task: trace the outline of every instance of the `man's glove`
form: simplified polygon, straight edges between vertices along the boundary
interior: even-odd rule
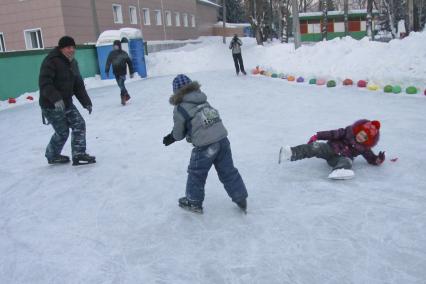
[[[385,153],[384,151],[380,151],[378,154],[377,158],[376,159],[376,164],[378,165],[382,164],[385,160]]]
[[[309,139],[308,144],[311,144],[317,141],[318,140],[317,135],[314,135]]]
[[[92,112],[92,106],[90,105],[85,106],[83,107],[88,110],[89,114],[89,116]]]
[[[64,111],[65,109],[65,105],[63,100],[62,99],[54,103],[55,110],[58,111]]]
[[[163,138],[163,144],[166,146],[168,146],[176,141],[171,132],[170,134],[169,134]]]

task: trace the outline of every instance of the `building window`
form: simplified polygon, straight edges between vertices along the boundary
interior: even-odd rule
[[[179,27],[181,25],[180,20],[180,13],[179,12],[175,12],[175,18],[176,26]]]
[[[148,25],[152,24],[150,22],[150,12],[148,8],[141,9],[143,10],[143,17],[144,25]]]
[[[196,26],[195,20],[195,16],[193,15],[191,15],[191,26],[194,27]]]
[[[137,16],[137,12],[136,7],[132,6],[129,6],[129,10],[130,24],[136,24],[138,23]]]
[[[155,10],[154,13],[155,13],[155,17],[156,25],[160,26],[161,24],[162,26],[162,20],[161,11],[159,10]]]
[[[188,14],[184,13],[183,16],[183,23],[184,27],[188,27]]]
[[[0,52],[5,52],[6,50],[5,44],[4,37],[3,33],[0,33]]]
[[[172,15],[171,11],[165,11],[165,17],[166,25],[168,26],[172,26]]]
[[[123,21],[122,10],[121,5],[115,4],[112,5],[113,11],[114,24],[115,23],[119,24],[123,23]]]
[[[25,41],[26,45],[26,49],[41,49],[43,48],[43,44],[41,32],[41,29],[32,29],[28,30],[24,30]]]
[[[334,31],[337,32],[345,32],[345,29],[344,22],[335,22],[334,25]]]

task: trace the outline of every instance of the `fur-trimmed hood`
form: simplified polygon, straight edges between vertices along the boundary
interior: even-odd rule
[[[196,81],[194,81],[189,84],[181,88],[169,98],[169,100],[170,104],[175,106],[183,102],[185,96],[191,93],[202,94],[202,99],[201,97],[195,101],[193,102],[197,104],[199,100],[203,100],[205,101],[207,99],[205,94],[200,91],[200,89],[201,85]],[[188,101],[188,102],[192,102],[192,99]]]

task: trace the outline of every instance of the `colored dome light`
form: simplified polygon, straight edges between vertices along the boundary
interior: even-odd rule
[[[417,94],[417,88],[413,86],[410,86],[406,88],[406,93],[409,94]]]
[[[387,93],[392,93],[393,87],[390,85],[386,85],[384,88],[384,92]]]
[[[327,83],[327,87],[331,88],[332,87],[336,87],[336,81],[332,80],[329,80]]]

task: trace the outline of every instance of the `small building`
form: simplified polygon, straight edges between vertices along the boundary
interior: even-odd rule
[[[300,24],[301,40],[307,42],[316,42],[322,40],[323,15],[322,12],[310,12],[306,13],[300,13],[299,16]],[[356,39],[360,39],[366,36],[366,24],[367,10],[350,10],[348,13],[348,35]],[[344,11],[329,11],[327,19],[327,40],[329,40],[338,37],[345,37],[344,15]],[[378,10],[373,10],[373,30],[375,17],[378,15]]]

